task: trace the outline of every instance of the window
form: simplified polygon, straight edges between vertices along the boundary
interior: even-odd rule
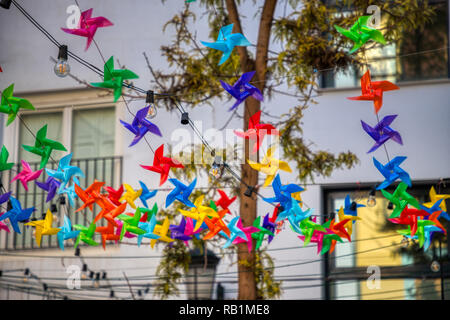
[[[332,254],[327,255],[328,259],[324,266],[325,276],[329,280],[325,282],[325,298],[334,299],[441,299],[441,285],[440,272],[433,272],[430,267],[433,260],[439,261],[439,239],[442,239],[442,253],[444,261],[442,268],[447,276],[449,270],[447,254],[447,239],[436,234],[430,248],[425,252],[416,245],[410,244],[405,247],[398,245],[404,238],[395,231],[408,228],[403,225],[395,225],[387,220],[390,214],[387,201],[380,192],[376,192],[376,206],[358,208],[358,216],[362,218],[353,225],[352,242],[339,243]],[[359,204],[366,204],[369,190],[357,191],[352,190],[326,189],[324,193],[327,212],[335,212],[343,205],[345,197],[348,193]],[[409,193],[417,198],[421,203],[429,201],[428,195],[431,185],[414,183],[412,188],[408,189]],[[367,267],[376,266],[380,268],[381,281],[379,290],[370,286],[367,281],[372,272]],[[450,279],[444,279],[444,293],[450,298]],[[440,193],[448,193],[450,188],[441,188]],[[446,229],[449,225],[447,221],[440,219]],[[392,193],[395,188],[393,187],[386,191]]]
[[[29,163],[33,171],[39,170],[40,164],[40,157],[24,150],[21,145],[34,145],[36,132],[43,126],[47,124],[47,138],[62,142],[68,151],[73,153],[71,164],[80,167],[85,174],[85,178],[79,178],[81,187],[86,188],[96,179],[116,188],[121,184],[122,164],[122,157],[115,155],[115,128],[117,122],[115,108],[108,102],[96,101],[97,97],[92,92],[92,104],[86,104],[86,100],[91,91],[87,93],[83,91],[78,99],[73,93],[65,94],[56,94],[38,96],[30,99],[36,107],[36,111],[21,114],[22,121],[16,121],[5,129],[5,139],[11,145],[17,146],[16,155],[11,151],[11,157],[16,157],[16,164],[12,171],[3,175],[3,182],[21,203],[23,208],[35,207],[35,211],[30,218],[41,219],[52,204],[57,206],[55,225],[61,225],[64,214],[71,218],[73,224],[82,224],[87,225],[99,212],[99,208],[95,208],[94,213],[87,210],[82,214],[74,212],[83,204],[77,197],[74,208],[70,206],[66,198],[67,205],[60,205],[57,194],[52,201],[46,202],[47,193],[42,190],[33,182],[28,182],[29,192],[25,191],[20,182],[8,183],[22,168],[20,160],[25,160]],[[0,234],[1,249],[20,249],[37,248],[33,235],[34,228],[24,226],[22,234],[12,232],[8,234]],[[59,161],[67,152],[53,151],[46,168],[56,170]],[[57,247],[57,236],[43,236],[41,244],[41,248]],[[44,182],[48,177],[45,169],[38,180]],[[81,105],[68,105],[67,101],[80,101]],[[45,106],[47,102],[52,106]],[[57,103],[51,99],[57,99]],[[100,238],[95,240],[102,242]]]
[[[433,21],[425,25],[423,30],[418,29],[411,32],[404,32],[400,40],[396,43],[384,46],[373,45],[373,48],[366,50],[366,57],[369,62],[371,72],[372,80],[387,80],[393,82],[426,80],[449,78],[448,61],[448,1],[435,0],[428,3],[435,8],[435,13]],[[322,88],[339,88],[358,87],[360,84],[360,79],[365,70],[359,70],[353,67],[349,67],[348,70],[336,72],[332,70],[322,73],[320,84]]]

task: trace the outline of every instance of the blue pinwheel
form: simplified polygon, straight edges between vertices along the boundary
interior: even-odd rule
[[[292,203],[291,200],[292,199],[291,194],[299,192],[304,191],[304,189],[296,184],[292,184],[282,185],[279,173],[277,174],[272,183],[272,187],[276,197],[268,198],[263,198],[264,201],[271,203],[279,203],[285,209],[289,209]]]
[[[292,198],[291,201],[290,208],[283,211],[278,214],[276,221],[277,222],[281,221],[287,218],[295,232],[300,233],[301,233],[299,225],[302,220],[309,218],[312,214],[312,209],[308,209],[305,211],[303,211],[299,204],[296,200]]]
[[[72,157],[72,152],[64,157],[59,161],[58,170],[45,169],[48,175],[56,179],[60,180],[61,183],[59,189],[59,193],[62,193],[65,188],[70,181],[72,177],[78,177],[83,178],[85,177],[83,172],[80,168],[75,166],[71,166],[70,164]]]
[[[138,225],[139,228],[145,231],[146,232],[142,234],[138,234],[137,244],[140,246],[144,237],[150,239],[158,239],[161,237],[153,232],[157,223],[155,214],[154,216],[153,214],[149,222],[139,222]]]
[[[426,225],[428,226],[424,226],[424,250],[426,251],[429,247],[432,241],[434,233],[438,232],[443,233],[444,231],[440,228],[434,225]]]
[[[48,177],[45,183],[36,181],[36,185],[40,188],[47,192],[47,195],[46,202],[48,202],[52,200],[56,194],[56,192],[60,186],[61,184],[60,182],[53,177]]]
[[[237,82],[232,86],[228,84],[221,80],[220,81],[223,88],[237,100],[234,104],[228,111],[231,111],[238,107],[241,103],[251,96],[259,101],[263,101],[263,96],[260,90],[254,86],[249,83],[256,71],[251,71],[253,72],[248,72],[243,74]]]
[[[219,65],[223,64],[230,56],[235,46],[250,46],[251,44],[245,37],[245,36],[240,33],[236,33],[232,34],[232,31],[234,24],[230,24],[221,28],[216,42],[213,43],[201,41],[202,44],[213,49],[219,50],[223,52]]]
[[[172,204],[175,200],[177,200],[189,207],[195,207],[195,205],[188,199],[192,192],[195,187],[197,180],[197,178],[195,178],[192,183],[188,186],[187,186],[181,182],[177,179],[169,179],[169,180],[175,187],[168,195],[166,199],[166,208]]]
[[[148,208],[147,200],[151,199],[152,198],[157,194],[158,190],[149,191],[149,190],[143,181],[139,181],[139,183],[142,189],[142,192],[140,196],[139,197],[141,201],[146,208]]]
[[[430,207],[428,207],[421,205],[420,204],[420,208],[428,213],[429,213],[430,217],[434,212],[438,211],[442,211],[441,212],[437,218],[438,219],[441,217],[445,218],[448,221],[450,221],[450,217],[447,212],[443,211],[440,207],[441,204],[444,199],[441,199],[437,201]]]
[[[377,149],[386,142],[391,139],[399,144],[403,145],[402,139],[399,133],[393,129],[389,126],[394,120],[398,115],[387,115],[373,128],[361,120],[362,127],[375,141],[374,146],[366,153],[371,153]]]
[[[58,193],[61,194],[67,194],[67,197],[71,206],[74,207],[75,205],[75,198],[79,197],[78,196],[75,191],[75,185],[78,185],[79,187],[80,183],[79,180],[77,178],[73,178],[73,183],[71,186],[67,187],[62,190],[58,190]]]
[[[366,207],[365,205],[356,203],[351,201],[350,195],[347,195],[344,202],[344,214],[349,215],[351,215],[357,217],[357,208],[362,207]],[[355,223],[355,220],[352,222]],[[337,212],[340,210],[336,210]]]
[[[13,208],[9,211],[0,216],[0,221],[4,220],[4,219],[8,218],[15,232],[20,234],[21,233],[20,229],[18,225],[18,222],[22,222],[28,220],[33,212],[35,211],[34,207],[28,208],[23,210],[19,201],[13,197],[10,197],[11,204]]]
[[[385,165],[383,165],[373,156],[373,162],[375,166],[384,177],[386,179],[375,189],[380,190],[386,188],[398,179],[404,182],[411,188],[411,180],[409,174],[398,166],[408,157],[404,156],[397,156]]]
[[[120,123],[127,129],[135,135],[135,136],[129,147],[131,147],[138,143],[145,135],[146,133],[150,132],[161,137],[162,135],[159,128],[154,124],[145,118],[147,117],[150,107],[150,105],[139,110],[136,114],[131,124],[125,122],[120,119]]]
[[[72,225],[70,219],[66,216],[64,216],[64,221],[63,226],[59,229],[61,229],[57,234],[58,243],[61,250],[64,250],[64,241],[67,240],[72,239],[76,239],[81,231],[76,230],[72,230]]]
[[[240,221],[240,217],[234,217],[227,226],[230,231],[230,237],[227,236],[225,232],[221,231],[220,230],[220,234],[227,238],[227,240],[223,247],[224,248],[228,248],[238,236],[246,241],[248,241],[248,239],[244,231],[239,228]]]

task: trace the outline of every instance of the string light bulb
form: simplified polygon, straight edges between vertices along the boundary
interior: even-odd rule
[[[367,206],[370,207],[374,207],[376,204],[376,190],[374,189],[372,189],[369,194],[367,201]]]
[[[401,241],[401,247],[403,248],[407,248],[409,245],[409,239],[407,237],[403,237],[403,239]]]
[[[431,271],[436,272],[438,272],[440,269],[440,263],[438,261],[434,260],[431,264],[430,267]]]
[[[156,117],[157,113],[157,109],[155,105],[154,104],[154,92],[150,90],[148,92],[147,90],[146,101],[146,107],[149,107],[147,116],[146,117],[150,119],[152,119]]]
[[[221,177],[222,173],[222,163],[221,165],[222,160],[220,156],[216,156],[213,163],[211,168],[209,172],[210,175],[215,178],[218,179]]]
[[[70,66],[67,61],[68,59],[68,55],[67,51],[68,51],[67,45],[60,45],[59,50],[58,59],[54,67],[54,71],[57,76],[60,77],[65,77],[69,74],[70,70]]]

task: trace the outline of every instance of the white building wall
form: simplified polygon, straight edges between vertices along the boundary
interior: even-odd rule
[[[448,145],[450,111],[448,107],[450,83],[446,81],[437,83],[400,84],[401,90],[386,93],[381,115],[394,114],[400,115],[391,126],[402,134],[404,147],[388,141],[387,147],[391,155],[404,155],[409,156],[403,168],[410,173],[413,180],[434,179],[450,176],[448,163],[450,152]],[[155,68],[166,69],[166,63],[159,50],[160,46],[169,44],[171,35],[161,33],[162,24],[170,19],[183,4],[174,5],[168,1],[164,5],[159,1],[124,1],[112,0],[107,2],[96,0],[80,2],[82,9],[94,8],[94,16],[105,16],[114,23],[113,27],[99,29],[95,37],[106,59],[112,55],[128,68],[136,72],[141,77],[133,82],[140,88],[149,88],[151,77],[142,54],[145,50]],[[304,121],[304,137],[314,142],[317,148],[337,152],[350,150],[358,155],[361,163],[351,170],[338,170],[329,178],[317,177],[316,182],[327,184],[332,183],[371,182],[379,180],[379,174],[373,166],[371,155],[365,154],[373,142],[361,128],[360,119],[372,125],[376,120],[371,103],[349,101],[346,97],[358,95],[358,89],[323,91],[317,99],[318,104],[312,106],[306,111]],[[78,83],[69,78],[62,79],[55,77],[49,56],[57,57],[57,49],[40,33],[12,6],[11,11],[0,10],[0,41],[5,44],[0,52],[0,63],[4,71],[0,76],[0,88],[4,88],[14,81],[17,95],[44,90],[56,90],[80,87]],[[86,259],[89,269],[97,271],[106,269],[109,277],[121,277],[124,270],[129,278],[141,275],[153,276],[159,259],[149,257],[160,256],[161,248],[154,250],[144,247],[122,245],[117,247],[111,245],[105,253],[101,248],[82,248],[82,256],[148,256],[150,259]],[[69,3],[42,0],[38,1],[21,1],[24,8],[62,43],[68,44],[68,48],[100,68],[103,64],[94,44],[85,52],[85,39],[64,33],[59,28],[64,26],[67,15],[65,11]],[[276,262],[276,276],[317,274],[321,272],[319,259],[315,248],[303,248],[295,234],[287,229],[278,235],[270,245],[269,250],[294,247],[299,249],[270,251]],[[130,149],[126,146],[132,141],[130,135],[116,124],[118,133],[115,153],[124,157],[123,177],[126,182],[138,187],[138,180],[142,180],[151,188],[157,188],[159,179],[156,175],[142,170],[138,164],[151,164],[153,156],[144,142]],[[3,270],[28,268],[40,276],[67,277],[65,266],[73,262],[80,265],[79,259],[73,258],[72,253],[58,250],[36,250],[11,253],[58,256],[67,255],[68,259],[15,258],[10,256],[0,257],[0,266]],[[224,124],[229,115],[226,111],[232,102],[223,102],[213,108],[206,106],[196,107],[190,114],[192,119],[202,121],[204,131],[212,127],[219,128]],[[149,140],[154,148],[172,141],[171,135],[179,126],[179,114],[166,112],[161,109],[155,121],[163,132],[163,139],[151,135]],[[313,287],[285,290],[282,299],[310,299],[321,298],[321,281],[312,281],[284,282],[285,286],[317,285]],[[294,98],[278,95],[271,101],[265,101],[263,105],[271,114],[279,115],[288,111],[296,102]],[[303,195],[303,200],[319,214],[322,210],[321,187],[312,185]],[[89,82],[98,81],[98,76],[70,59],[73,74]],[[252,43],[256,41],[256,26],[251,24],[252,14],[244,23],[246,36]],[[197,23],[197,36],[199,40],[208,40],[208,29],[200,19]],[[221,261],[217,273],[236,272],[236,265],[230,266],[228,261]],[[226,298],[236,298],[236,284],[225,283]],[[132,117],[119,102],[117,109],[120,118],[130,121]],[[262,216],[272,210],[271,206],[260,201],[258,212]],[[295,176],[281,172],[283,183],[295,182]],[[235,119],[229,123],[229,128],[237,129],[242,127],[241,120]],[[144,105],[144,101],[130,102],[131,109],[135,111]],[[162,206],[167,192],[159,192],[155,200]],[[378,160],[385,162],[385,156],[381,148],[374,153]],[[226,274],[216,280],[229,280],[234,274]],[[261,190],[264,196],[272,195],[271,188]],[[0,299],[5,299],[7,292],[0,289]],[[14,138],[5,134],[5,143],[9,149],[8,141]],[[284,267],[288,264],[306,262],[302,265]],[[197,186],[205,186],[205,179],[198,181]],[[238,205],[234,204],[232,211],[237,212]],[[123,296],[130,296],[123,287]],[[192,131],[188,131],[191,138],[195,138]],[[24,294],[16,298],[28,298]],[[110,291],[105,291],[106,298]]]

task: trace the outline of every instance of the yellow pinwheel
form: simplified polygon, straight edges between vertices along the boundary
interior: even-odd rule
[[[126,191],[123,195],[119,200],[120,202],[125,201],[134,209],[136,209],[136,206],[134,202],[137,198],[141,196],[142,192],[142,189],[140,189],[137,191],[136,191],[129,185],[125,183],[124,186],[126,190]]]
[[[350,220],[345,225],[344,223],[344,227],[347,231],[350,236],[352,235],[353,225],[354,221],[359,220],[361,220],[361,218],[357,216],[349,215],[345,215],[344,210],[345,209],[341,206],[338,212],[338,215],[339,221]]]
[[[430,208],[438,201],[442,199],[443,200],[440,205],[439,207],[445,212],[447,212],[446,204],[445,200],[448,199],[450,199],[450,194],[437,194],[433,186],[432,186],[429,193],[430,200],[431,201],[423,204],[423,205],[428,208]]]
[[[153,233],[160,237],[157,239],[151,239],[150,244],[152,249],[153,249],[157,241],[172,242],[175,240],[166,235],[168,234],[169,229],[170,225],[168,217],[165,217],[165,219],[162,225],[156,225]]]
[[[266,187],[271,184],[276,174],[279,169],[288,172],[292,172],[292,170],[287,162],[277,159],[273,158],[273,154],[277,146],[271,146],[268,150],[264,158],[260,163],[254,162],[250,160],[247,160],[248,164],[254,169],[263,173],[267,175],[265,182],[263,187]]]
[[[189,217],[195,220],[196,220],[196,224],[194,228],[194,232],[198,230],[201,226],[203,223],[204,219],[208,217],[213,218],[221,218],[218,214],[213,208],[205,206],[202,205],[204,197],[204,195],[200,195],[202,196],[197,197],[195,201],[194,202],[195,207],[194,207],[189,211],[183,210],[181,209],[179,210],[184,216]]]
[[[24,225],[35,227],[35,237],[38,247],[40,247],[42,236],[43,235],[54,235],[58,233],[61,229],[59,228],[52,228],[53,216],[50,210],[48,210],[46,214],[45,219],[41,220],[33,221],[27,223]]]

